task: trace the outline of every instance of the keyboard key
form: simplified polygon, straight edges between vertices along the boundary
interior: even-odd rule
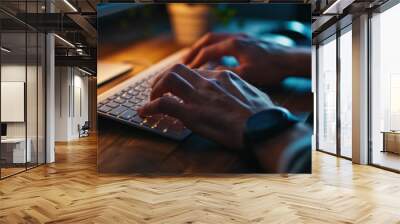
[[[145,92],[141,93],[142,96],[146,99],[150,96],[150,92]]]
[[[114,103],[115,102],[122,104],[126,102],[126,100],[120,97],[116,97],[118,98],[114,99]]]
[[[127,110],[123,113],[122,113],[120,117],[126,120],[129,120],[130,119],[137,114],[136,112],[130,109]]]
[[[112,115],[117,116],[123,112],[127,110],[127,108],[123,106],[120,106],[114,109],[109,113]]]
[[[128,99],[132,98],[132,95],[131,95],[126,92],[122,94],[121,97],[122,98],[127,100]]]
[[[124,102],[126,103],[122,104],[124,106],[130,108],[134,106],[134,104],[130,102]]]
[[[131,108],[135,110],[139,110],[142,106],[143,105],[136,104],[135,105],[131,107]]]
[[[142,100],[146,99],[148,97],[144,96],[141,92],[140,94],[136,96],[137,99]]]
[[[110,101],[107,99],[100,102],[102,104],[106,104]]]
[[[115,108],[119,106],[120,105],[112,101],[111,101],[105,105],[109,106],[107,107]]]
[[[113,99],[117,98],[118,95],[114,95],[107,98],[110,100],[115,100]]]
[[[142,100],[136,105],[143,106],[145,105],[150,101],[146,100]]]
[[[135,115],[131,121],[138,124],[142,123],[143,119],[138,115],[136,115],[136,117]]]
[[[133,89],[130,89],[127,93],[133,96],[137,95],[139,92]]]
[[[112,110],[112,108],[105,105],[102,106],[97,110],[104,113],[110,112],[108,111]]]
[[[145,89],[145,87],[140,85],[136,87],[135,86],[135,90],[139,91],[140,92],[144,91]]]
[[[130,87],[124,89],[120,92],[126,92],[130,90]]]
[[[135,98],[132,99],[128,101],[132,102],[130,103],[136,104],[140,103],[142,100]]]

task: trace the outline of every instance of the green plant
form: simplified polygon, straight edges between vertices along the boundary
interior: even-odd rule
[[[236,16],[237,12],[237,10],[233,8],[231,8],[225,5],[218,5],[217,7],[213,7],[212,10],[212,15],[213,13],[217,23],[220,23],[225,26],[229,24],[234,17]]]

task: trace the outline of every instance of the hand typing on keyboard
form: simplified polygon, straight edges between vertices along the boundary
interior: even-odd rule
[[[221,34],[208,34],[196,43],[188,53],[185,49],[173,54],[103,94],[98,97],[98,114],[103,117],[109,118],[122,123],[158,134],[176,140],[182,140],[193,131],[217,141],[230,147],[240,147],[242,143],[242,135],[244,123],[249,116],[260,110],[273,106],[268,96],[243,80],[261,86],[277,84],[285,75],[309,75],[310,52],[297,48],[293,49],[269,44],[245,35]],[[237,67],[215,67],[222,56],[235,56],[239,63]],[[188,66],[177,65],[164,73],[165,69],[179,62],[183,59]],[[146,105],[139,115],[138,109]],[[211,69],[215,71],[206,70],[201,68]],[[264,75],[267,70],[269,75]],[[153,101],[148,104],[149,100]]]
[[[198,134],[213,140],[230,148],[242,148],[243,144],[243,134],[245,123],[251,115],[265,109],[273,108],[274,105],[266,94],[244,81],[238,76],[232,72],[228,71],[217,71],[193,70],[182,64],[177,64],[170,69],[157,76],[152,83],[152,90],[150,96],[150,102],[138,110],[139,114],[143,117],[152,116],[159,116],[162,114],[179,119],[185,126]]]
[[[308,76],[311,72],[311,56],[310,48],[288,47],[270,43],[242,34],[214,33],[209,33],[196,42],[184,59],[183,62],[191,68],[198,68],[211,61],[217,61],[224,56],[234,56],[238,61],[240,65],[233,67],[228,67],[220,66],[216,69],[223,70],[231,70],[247,81],[255,85],[262,86],[275,85],[280,83],[287,76]],[[268,70],[268,74],[264,73]]]

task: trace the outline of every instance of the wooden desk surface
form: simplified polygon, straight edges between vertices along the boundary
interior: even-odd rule
[[[260,172],[253,167],[254,163],[244,160],[237,154],[197,135],[193,134],[182,142],[175,142],[107,119],[99,117],[98,126],[98,156],[97,161],[98,171],[104,173],[135,173],[178,174],[187,174],[200,173],[204,174],[215,173],[237,173]],[[133,63],[134,67],[133,71],[99,87],[98,94],[102,93],[136,74],[174,52],[180,49],[169,37],[159,37],[135,44],[121,51],[99,59],[109,62],[116,62],[129,61]],[[271,95],[274,100],[278,103],[292,111],[299,112],[311,112],[313,106],[311,93],[306,96],[297,96],[285,93]],[[297,102],[294,104],[290,102]]]

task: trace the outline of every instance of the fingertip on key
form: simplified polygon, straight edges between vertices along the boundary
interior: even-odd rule
[[[145,117],[145,106],[141,106],[143,107],[137,109],[137,111],[139,115],[139,116],[144,117]]]

